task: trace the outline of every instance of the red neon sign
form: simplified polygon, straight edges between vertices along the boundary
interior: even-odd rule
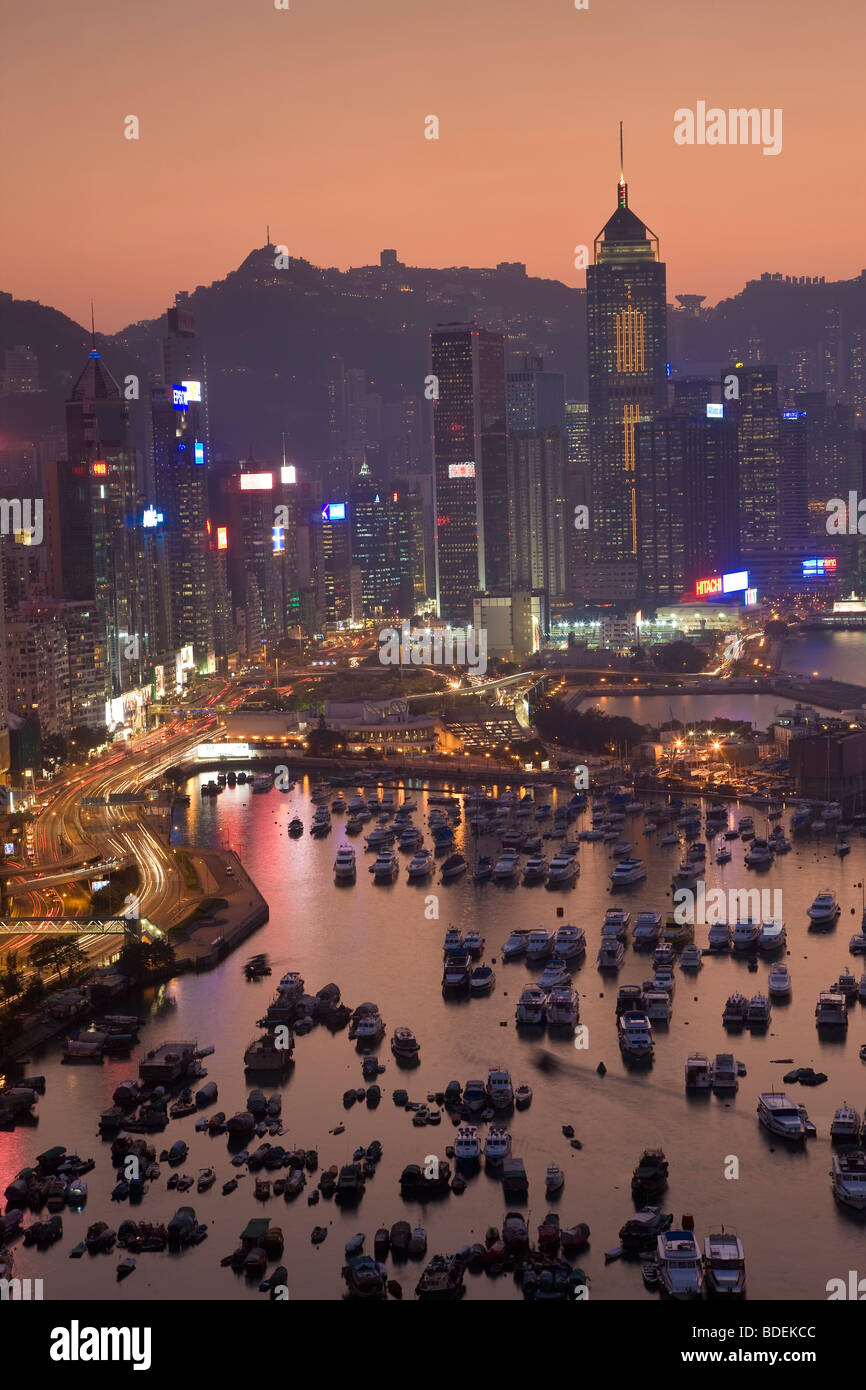
[[[722,593],[723,589],[723,583],[721,575],[707,578],[696,581],[696,595],[700,597],[709,595]]]
[[[96,461],[92,467],[92,472],[94,476],[106,476],[108,471],[107,463],[103,461]]]

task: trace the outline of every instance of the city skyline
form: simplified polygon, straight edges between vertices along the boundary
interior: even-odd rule
[[[3,156],[9,182],[20,190],[15,229],[6,228],[4,288],[21,298],[36,298],[86,323],[91,296],[101,331],[113,332],[169,301],[177,290],[218,279],[270,230],[274,241],[317,264],[345,267],[371,263],[381,245],[398,245],[407,264],[444,266],[524,260],[530,273],[582,286],[573,247],[590,243],[607,214],[606,189],[616,165],[618,121],[624,121],[626,174],[647,224],[663,230],[671,290],[724,298],[764,271],[853,279],[862,268],[857,233],[866,195],[849,179],[844,134],[859,128],[856,99],[821,52],[827,18],[800,0],[784,9],[785,25],[753,28],[745,5],[735,4],[721,27],[712,13],[688,13],[688,36],[679,9],[593,6],[584,11],[550,0],[539,11],[505,0],[495,17],[446,2],[420,36],[392,0],[357,11],[337,2],[318,14],[297,1],[293,8],[236,14],[225,2],[185,13],[199,60],[180,85],[158,57],[166,25],[179,19],[164,6],[118,20],[102,2],[85,41],[71,15],[22,16],[12,37]],[[780,156],[766,159],[757,147],[684,146],[675,142],[676,112],[701,105],[783,112],[784,134]],[[627,86],[608,79],[620,43],[625,57],[638,45],[643,62],[631,68]],[[827,237],[825,210],[844,188],[847,215]],[[329,88],[340,100],[324,100],[315,62],[325,43],[329,57]],[[852,14],[845,18],[852,47],[865,22]],[[133,114],[140,123],[139,139],[126,140],[124,121]],[[677,55],[698,52],[701,63],[678,70]],[[113,190],[109,213],[91,169]],[[439,140],[425,139],[425,121],[436,114]],[[42,97],[31,102],[37,53]],[[105,61],[122,42],[123,64]]]

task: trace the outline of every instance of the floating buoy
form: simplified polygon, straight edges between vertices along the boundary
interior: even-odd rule
[[[601,1061],[596,1068],[597,1074],[601,1075],[605,1075],[607,1070],[605,1064]]]

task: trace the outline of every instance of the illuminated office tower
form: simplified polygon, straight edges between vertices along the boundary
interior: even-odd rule
[[[546,429],[566,430],[565,378],[563,373],[544,370],[543,359],[536,356],[524,356],[523,370],[507,373],[507,422],[509,433],[513,430]]]
[[[510,551],[506,440],[506,385],[504,336],[469,324],[440,324],[431,335],[431,371],[438,383],[438,398],[433,399],[437,594],[439,615],[453,623],[469,622],[473,595],[480,591],[507,592],[510,586]]]
[[[736,379],[738,397],[725,402],[725,410],[735,422],[738,430],[740,555],[743,568],[749,570],[752,586],[764,591],[777,585],[784,542],[782,531],[780,495],[784,483],[781,447],[781,413],[779,408],[778,373],[775,366],[746,366],[739,362],[722,372],[722,383]]]
[[[151,398],[153,464],[156,507],[163,517],[165,558],[168,564],[165,579],[169,593],[170,615],[169,619],[170,647],[176,650],[192,645],[196,670],[207,670],[215,654],[209,559],[210,551],[206,451],[202,402],[189,396],[180,382],[153,388]]]
[[[199,437],[204,444],[207,460],[211,459],[206,353],[198,332],[194,313],[185,306],[188,295],[184,292],[175,296],[175,306],[166,310],[166,332],[163,341],[163,382],[166,386],[183,385],[190,405],[195,404],[199,407],[197,422]]]
[[[294,467],[263,469],[260,464],[247,459],[239,468],[223,474],[211,508],[216,536],[216,555],[227,554],[227,580],[234,607],[245,607],[252,597],[258,610],[247,617],[247,630],[260,632],[266,640],[284,636],[295,621],[298,604],[296,487]],[[250,575],[256,580],[250,587]]]
[[[509,432],[507,445],[512,553],[511,558],[511,585],[514,590],[544,590],[550,603],[564,603],[568,597],[567,580],[570,557],[568,552],[571,524],[567,511],[567,436],[561,428],[529,428]]]
[[[411,616],[415,608],[413,556],[413,538],[417,541],[417,532],[413,527],[414,516],[408,501],[409,494],[395,486],[377,482],[364,464],[353,488],[350,499],[352,560],[360,568],[363,611],[365,617]]]
[[[658,240],[628,206],[627,188],[621,171],[616,209],[595,241],[593,264],[587,268],[587,297],[592,556],[595,597],[610,600],[633,598],[637,583],[637,523],[635,489],[635,428],[639,422],[651,420],[666,409],[666,266],[660,261]]]
[[[676,412],[639,425],[636,431],[636,458],[639,577],[638,596],[643,607],[679,602],[683,596],[694,596],[696,583],[702,577],[735,570],[738,564],[737,461],[737,433],[735,424],[722,416],[708,417],[698,389],[694,414],[684,404],[690,393],[683,392]]]
[[[309,522],[310,568],[316,599],[317,616],[322,628],[338,628],[362,617],[361,569],[353,562],[349,506],[347,501],[327,502],[310,513]]]
[[[120,388],[94,346],[66,404],[67,458],[45,473],[49,523],[54,530],[53,543],[60,562],[63,597],[72,601],[95,601],[101,613],[105,638],[106,698],[113,698],[143,683],[150,646],[142,525],[143,497],[139,486],[137,457],[129,436],[129,410]]]

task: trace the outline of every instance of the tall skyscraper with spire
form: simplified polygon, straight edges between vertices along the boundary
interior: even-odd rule
[[[616,209],[594,242],[594,263],[587,268],[589,412],[589,449],[591,478],[592,592],[583,596],[600,601],[630,600],[636,596],[638,542],[637,529],[635,428],[639,422],[652,420],[665,410],[667,369],[665,264],[660,261],[658,239],[628,206],[628,190],[622,167],[622,130],[620,126],[621,165]]]

